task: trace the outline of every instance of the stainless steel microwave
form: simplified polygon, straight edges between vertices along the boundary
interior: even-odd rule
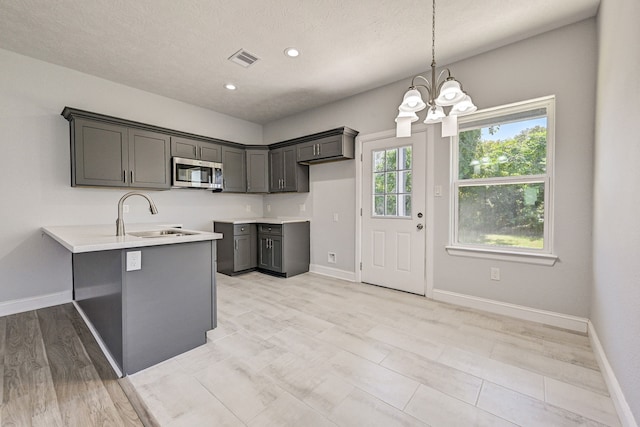
[[[173,173],[173,187],[193,188],[208,189],[216,191],[223,191],[223,167],[222,163],[176,157],[172,157]]]

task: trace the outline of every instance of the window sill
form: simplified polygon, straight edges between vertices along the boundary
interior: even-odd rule
[[[537,265],[552,266],[557,262],[559,256],[548,254],[531,253],[523,252],[504,251],[493,249],[468,248],[455,246],[445,246],[446,249],[449,255],[466,257],[490,259],[505,261],[517,262]]]

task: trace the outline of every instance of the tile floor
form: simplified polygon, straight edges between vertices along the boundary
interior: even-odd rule
[[[162,426],[546,426],[620,426],[619,421],[586,336],[545,326],[432,301],[425,298],[373,286],[347,282],[311,274],[282,279],[256,273],[233,277],[218,275],[218,328],[209,333],[207,344],[129,377],[139,395]]]

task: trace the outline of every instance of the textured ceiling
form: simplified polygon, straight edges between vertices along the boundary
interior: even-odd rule
[[[46,0],[1,0],[0,5],[0,47],[5,49],[257,123],[265,123],[405,78],[428,69],[431,55],[431,2],[427,0]],[[436,6],[436,60],[442,65],[593,16],[597,13],[599,0],[440,0]],[[251,68],[244,68],[226,59],[242,47],[260,58]],[[290,46],[296,46],[302,53],[296,60],[285,57],[282,51]],[[239,90],[231,92],[222,87],[227,81],[236,84]]]

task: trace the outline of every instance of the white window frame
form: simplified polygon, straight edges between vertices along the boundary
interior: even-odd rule
[[[452,255],[503,260],[545,265],[554,265],[557,259],[553,252],[553,226],[554,218],[553,211],[555,143],[555,96],[550,96],[482,110],[458,118],[461,131],[478,128],[474,127],[465,128],[465,123],[475,122],[539,108],[546,108],[547,116],[547,137],[546,174],[511,177],[497,177],[477,179],[459,179],[458,146],[459,139],[457,135],[450,138],[451,144],[451,191],[450,242],[446,249]],[[458,226],[459,222],[458,213],[458,193],[461,182],[466,186],[500,184],[544,183],[544,217],[543,248],[541,249],[458,243]]]

